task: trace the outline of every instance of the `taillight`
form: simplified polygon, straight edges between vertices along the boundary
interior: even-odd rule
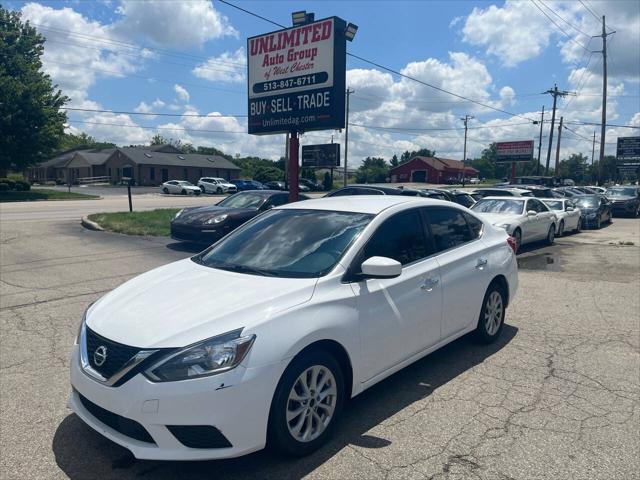
[[[514,253],[516,253],[517,247],[516,239],[512,236],[508,236],[507,241],[508,245],[510,246]]]

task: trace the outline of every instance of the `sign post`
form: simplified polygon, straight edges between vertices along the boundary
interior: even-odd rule
[[[257,135],[291,133],[288,162],[290,201],[298,200],[298,170],[299,134],[308,131],[345,128],[346,45],[348,28],[345,21],[335,16],[312,22],[313,15],[309,14],[305,17],[310,19],[292,27],[253,37],[247,38],[248,72],[248,133]]]

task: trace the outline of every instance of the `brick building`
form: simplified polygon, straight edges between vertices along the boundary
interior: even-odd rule
[[[461,161],[436,157],[429,157],[417,156],[407,162],[390,169],[391,182],[396,183],[401,182],[430,183],[435,184],[452,183],[461,181],[463,177],[470,178],[477,176],[478,170],[464,165]]]

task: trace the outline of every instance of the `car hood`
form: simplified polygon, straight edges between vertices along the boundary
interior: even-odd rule
[[[609,199],[613,201],[619,202],[626,201],[632,201],[636,199],[636,197],[632,196],[608,196]]]
[[[492,225],[496,225],[506,223],[513,222],[520,219],[523,216],[515,214],[495,213],[481,213],[473,211],[475,214],[491,223]]]
[[[198,207],[184,209],[182,214],[173,221],[176,223],[201,223],[216,215],[223,214],[234,216],[244,216],[257,213],[259,212],[255,209],[232,208],[214,205]]]
[[[236,329],[259,323],[281,312],[311,300],[318,278],[276,278],[225,271],[198,265],[189,258],[154,269],[134,278],[102,297],[88,310],[86,320],[87,326],[100,335],[118,343],[143,348],[182,347]]]

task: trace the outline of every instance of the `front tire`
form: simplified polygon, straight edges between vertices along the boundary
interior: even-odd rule
[[[494,342],[499,336],[502,330],[506,311],[505,302],[505,294],[503,288],[496,283],[492,283],[488,288],[483,300],[482,309],[478,320],[478,324],[476,330],[476,338],[482,343],[488,344]]]
[[[218,187],[216,190],[217,195],[218,194],[222,194],[223,192],[222,188]]]
[[[555,238],[555,226],[552,224],[549,229],[546,239],[546,244],[550,246],[553,245]]]
[[[522,234],[520,229],[516,229],[513,236],[515,240],[516,247],[515,249],[515,253],[517,254],[521,246],[522,238]]]
[[[310,454],[324,444],[333,432],[342,408],[344,397],[344,377],[340,366],[334,357],[323,350],[312,350],[295,359],[286,369],[276,389],[271,407],[268,429],[267,441],[269,446],[282,453],[294,456],[302,456]]]
[[[581,215],[578,219],[576,226],[575,232],[578,233],[580,233],[582,229],[582,217]]]
[[[187,192],[184,188],[181,192],[181,195],[187,195]]]
[[[562,220],[558,228],[558,232],[557,236],[560,237],[562,237],[564,233],[564,220]]]

